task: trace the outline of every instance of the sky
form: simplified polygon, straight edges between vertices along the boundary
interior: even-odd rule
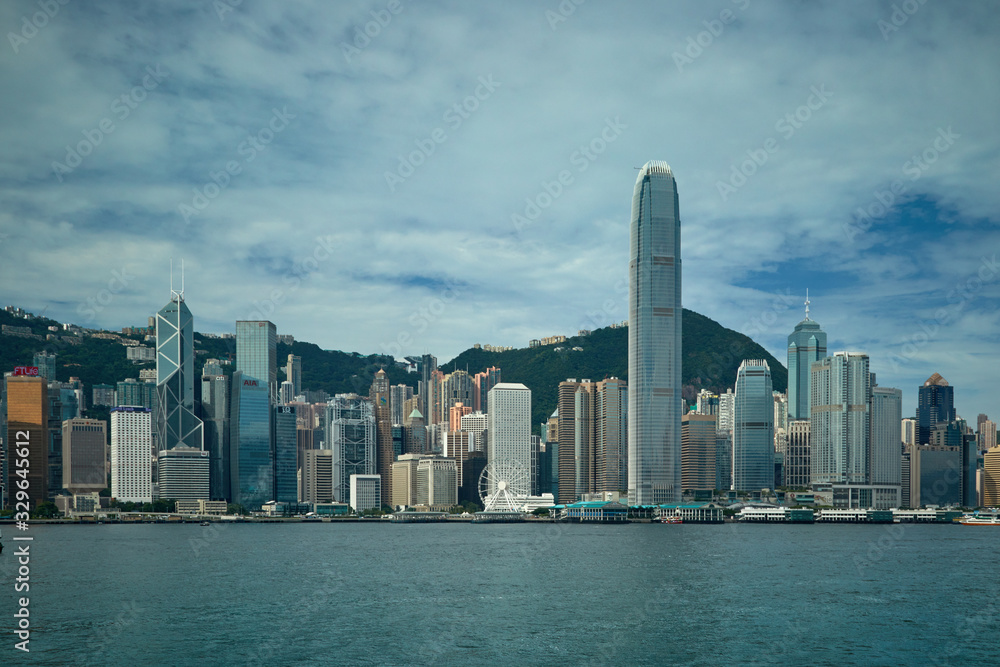
[[[936,371],[956,387],[958,413],[973,422],[980,411],[1000,418],[994,380],[1000,318],[1000,190],[994,182],[1000,170],[1000,5],[996,2],[766,2],[759,0],[647,2],[283,2],[225,0],[159,3],[27,1],[0,2],[0,302],[88,328],[140,325],[167,302],[184,266],[184,293],[199,332],[232,333],[237,319],[271,319],[280,332],[332,349],[403,356],[431,352],[444,362],[475,343],[523,347],[533,338],[597,328],[627,318],[628,222],[637,167],[654,158],[671,164],[680,194],[684,306],[752,337],[781,360],[809,289],[810,314],[829,334],[829,349],[868,353],[879,384],[904,389],[904,416],[913,413],[919,384]]]

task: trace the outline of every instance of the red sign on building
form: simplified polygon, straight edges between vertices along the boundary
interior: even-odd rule
[[[20,366],[14,368],[13,373],[14,376],[33,376],[37,377],[39,374],[39,368],[35,366]]]

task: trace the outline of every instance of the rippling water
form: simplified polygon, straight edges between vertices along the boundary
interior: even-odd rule
[[[955,526],[537,525],[413,525],[407,524],[308,524],[32,526],[30,607],[33,632],[30,655],[13,650],[14,548],[7,528],[0,563],[3,626],[0,664],[173,665],[286,664],[583,664],[792,665],[1000,664],[1000,583],[996,567],[1000,530]]]

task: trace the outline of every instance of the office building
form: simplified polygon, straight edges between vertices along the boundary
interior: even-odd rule
[[[425,354],[420,359],[418,371],[421,377],[418,388],[419,406],[419,412],[424,415],[427,424],[431,423],[429,416],[432,412],[437,392],[435,388],[434,376],[437,372],[437,359],[433,355]]]
[[[900,459],[902,448],[902,442],[900,438],[900,425],[902,421],[902,392],[899,388],[872,387],[870,417],[871,423],[869,473],[869,483],[876,485],[901,485],[901,474]]]
[[[733,441],[733,488],[740,491],[752,492],[774,488],[774,449],[773,418],[774,414],[771,376],[769,366],[765,360],[744,360],[738,368],[734,404]]]
[[[488,392],[487,434],[487,461],[501,463],[522,468],[530,474],[531,466],[531,390],[521,383],[498,383]],[[526,489],[515,489],[513,494],[528,496],[531,486],[530,481]],[[495,494],[497,488],[488,489],[489,496]]]
[[[475,439],[473,435],[467,431],[458,430],[446,432],[444,438],[443,456],[454,460],[456,464],[457,476],[457,483],[460,487],[463,482],[462,470],[464,461],[472,450],[471,444]]]
[[[912,418],[904,418],[901,423],[901,433],[902,441],[905,446],[911,446],[917,444],[916,441],[917,435],[916,419]]]
[[[201,416],[203,422],[204,448],[209,452],[210,464],[210,496],[212,500],[227,501],[231,499],[230,456],[230,379],[224,375],[202,375]]]
[[[1000,446],[994,444],[986,453],[983,457],[984,461],[982,481],[982,499],[981,503],[982,507],[1000,508]]]
[[[349,478],[349,491],[350,505],[355,512],[359,514],[371,509],[381,509],[381,476],[377,474],[351,474]]]
[[[639,171],[633,193],[630,229],[628,364],[629,400],[628,406],[629,498],[631,505],[646,505],[681,502],[681,353],[682,333],[680,219],[676,184],[671,169],[664,161],[649,161]]]
[[[116,407],[111,410],[111,496],[120,502],[149,503],[153,501],[152,469],[153,455],[151,409],[141,407]]]
[[[977,442],[977,446],[980,452],[984,452],[994,447],[998,444],[997,439],[997,427],[995,422],[987,419],[979,423],[976,436]]]
[[[717,465],[716,459],[717,439],[717,416],[692,413],[682,415],[682,486],[685,491],[710,490],[716,489]]]
[[[154,407],[156,445],[160,451],[181,447],[203,450],[203,424],[194,411],[194,372],[193,317],[185,302],[182,291],[171,290],[171,299],[156,315],[157,360],[156,365],[156,401]]]
[[[787,414],[789,420],[803,420],[811,418],[810,405],[810,397],[811,367],[813,363],[827,356],[827,334],[821,329],[819,324],[809,318],[809,300],[807,291],[805,318],[795,326],[793,333],[788,336],[787,360],[788,368]]]
[[[930,443],[931,432],[936,425],[953,421],[957,418],[954,406],[954,389],[939,373],[935,373],[918,389],[917,426],[917,445],[925,445]]]
[[[35,509],[49,498],[49,392],[45,377],[17,376],[5,376],[6,390],[6,419],[7,431],[5,435],[7,479],[4,486],[7,492],[8,507],[12,506],[15,480],[26,479],[28,483],[27,494],[31,509]],[[15,475],[15,471],[23,467],[16,463],[24,457],[17,455],[26,448],[28,449],[26,477]]]
[[[293,383],[286,380],[280,383],[278,394],[278,404],[285,405],[292,403],[295,397]]]
[[[560,383],[558,389],[558,402],[559,420],[558,443],[561,455],[559,476],[560,484],[556,497],[559,504],[568,504],[578,501],[581,496],[594,490],[593,479],[594,475],[593,466],[595,438],[595,406],[596,384],[587,379],[578,382],[575,378]]]
[[[158,461],[158,491],[160,499],[177,500],[210,500],[210,464],[209,451],[181,446],[159,452]]]
[[[445,511],[458,503],[457,465],[454,459],[439,457],[424,457],[418,461],[416,469],[416,504],[426,506],[433,511]]]
[[[381,503],[385,505],[391,505],[391,485],[392,464],[395,460],[395,450],[393,442],[389,384],[388,378],[384,370],[380,369],[376,374],[370,389],[370,399],[374,409],[377,462],[375,472],[381,475],[382,481],[380,488],[383,494]]]
[[[72,495],[100,492],[108,487],[107,474],[107,423],[101,420],[83,419],[69,419],[62,423],[62,473],[61,488],[67,489]]]
[[[269,397],[269,389],[264,381],[237,370],[232,375],[232,388],[230,404],[230,502],[241,505],[248,511],[259,511],[264,503],[274,499],[274,462],[272,444],[272,414]]]
[[[334,501],[339,502],[350,502],[350,480],[352,475],[376,475],[376,449],[375,416],[371,402],[355,394],[337,394],[327,406],[325,446],[332,450],[332,469]]]
[[[909,506],[913,508],[932,506],[963,505],[963,453],[961,447],[918,445],[911,448],[909,455]]]
[[[417,506],[416,488],[416,472],[418,463],[424,455],[420,454],[402,454],[393,465],[391,504],[393,508]]]
[[[788,431],[788,440],[785,453],[784,464],[784,483],[786,487],[801,488],[808,488],[811,483],[811,420],[795,420],[789,422]]]
[[[272,426],[273,457],[274,465],[273,475],[274,483],[273,501],[293,503],[298,501],[298,486],[297,477],[298,467],[297,444],[297,426],[296,407],[288,405],[279,405],[273,407]]]
[[[277,398],[277,380],[276,327],[271,321],[236,321],[236,370],[241,372],[266,384],[270,396]]]
[[[316,503],[328,503],[333,502],[333,451],[328,449],[310,449],[305,451],[302,465],[301,480],[302,485],[301,502]]]

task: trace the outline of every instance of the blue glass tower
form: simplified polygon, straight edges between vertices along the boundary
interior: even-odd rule
[[[230,433],[230,477],[232,502],[243,505],[246,510],[259,510],[264,503],[274,499],[274,462],[271,444],[271,412],[267,382],[236,371],[232,377]]]
[[[194,377],[193,318],[184,301],[183,290],[172,292],[171,300],[156,315],[156,328],[157,359],[156,364],[157,380],[156,391],[157,399],[156,422],[157,448],[161,451],[183,446],[203,450],[203,424],[194,412]]]
[[[640,169],[633,192],[630,229],[628,365],[628,478],[629,502],[633,505],[676,503],[681,501],[681,426],[682,408],[681,385],[681,274],[679,205],[676,184],[670,166],[661,161],[649,161]]]
[[[733,486],[735,490],[754,491],[774,487],[774,441],[772,381],[768,364],[763,360],[745,360],[741,364],[737,375],[734,404],[733,449]]]
[[[788,368],[788,421],[810,419],[810,368],[812,363],[827,356],[827,334],[821,330],[820,325],[809,318],[809,300],[807,291],[805,319],[797,324],[792,334],[788,336],[787,360]]]
[[[937,424],[950,422],[956,420],[956,414],[954,406],[954,389],[939,373],[934,373],[919,389],[917,415],[917,445],[930,444],[931,438],[931,433]]]
[[[298,502],[297,465],[297,429],[296,410],[295,406],[282,405],[274,407],[273,431],[274,455],[274,500],[281,502]]]

